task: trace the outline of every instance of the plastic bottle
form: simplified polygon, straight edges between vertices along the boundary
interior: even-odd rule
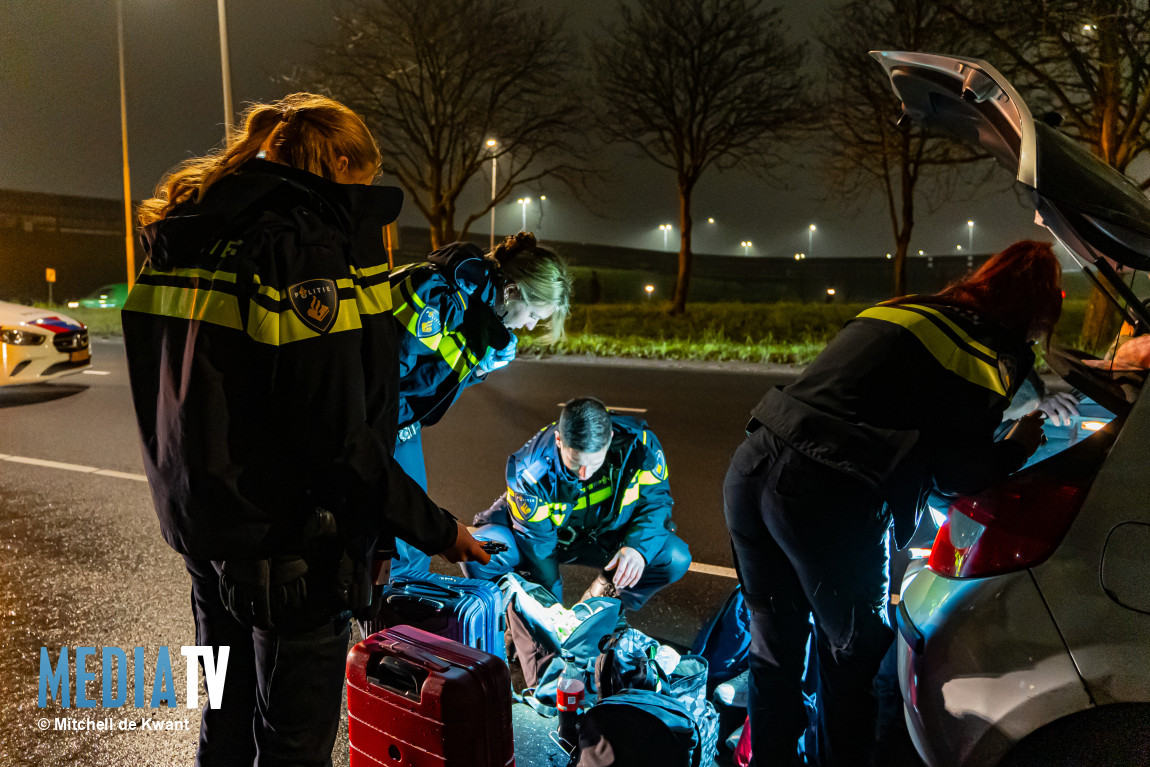
[[[579,711],[584,699],[585,687],[582,671],[576,666],[573,654],[569,651],[563,651],[560,656],[566,665],[557,684],[558,736],[568,750],[573,750],[578,741]]]

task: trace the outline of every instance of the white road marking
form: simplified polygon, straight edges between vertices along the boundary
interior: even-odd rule
[[[633,408],[610,405],[606,405],[607,409],[611,411],[623,413],[644,413],[648,412],[648,408]],[[567,403],[559,402],[561,403],[556,403],[557,407],[562,407]]]
[[[144,475],[82,465],[66,463],[35,458],[0,454],[0,460],[16,463],[76,472],[85,473],[143,482],[148,480]]]
[[[90,466],[66,463],[29,457],[0,454],[0,460],[17,463],[61,470],[92,474],[114,478],[143,482],[148,481],[145,475],[98,468]],[[737,575],[733,568],[692,562],[688,569],[693,572],[735,579]]]
[[[94,370],[85,370],[81,373],[91,375],[111,375],[110,371]]]
[[[737,574],[734,568],[718,566],[692,562],[689,567],[689,570],[705,574],[731,578],[737,578]]]

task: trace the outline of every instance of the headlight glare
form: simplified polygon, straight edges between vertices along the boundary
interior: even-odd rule
[[[33,333],[17,328],[0,328],[0,342],[16,345],[27,345],[32,346],[44,343],[46,336],[41,334]]]

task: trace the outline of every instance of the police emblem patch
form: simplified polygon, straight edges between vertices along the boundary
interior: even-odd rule
[[[339,302],[336,281],[329,279],[314,279],[298,283],[288,288],[287,292],[290,305],[294,312],[305,325],[319,333],[327,333],[334,325],[339,309]]]
[[[662,450],[658,450],[656,453],[656,465],[653,471],[655,478],[660,481],[664,480],[667,475],[667,471],[665,457]]]
[[[442,328],[439,313],[437,309],[431,306],[426,306],[421,312],[417,320],[416,336],[421,339],[430,337],[439,334]]]

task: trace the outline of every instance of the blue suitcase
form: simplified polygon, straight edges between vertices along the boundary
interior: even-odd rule
[[[364,638],[391,626],[408,625],[486,652],[506,660],[504,633],[506,620],[502,593],[493,582],[432,573],[417,576],[404,576],[393,581],[383,590],[380,612],[376,620],[361,623]]]

